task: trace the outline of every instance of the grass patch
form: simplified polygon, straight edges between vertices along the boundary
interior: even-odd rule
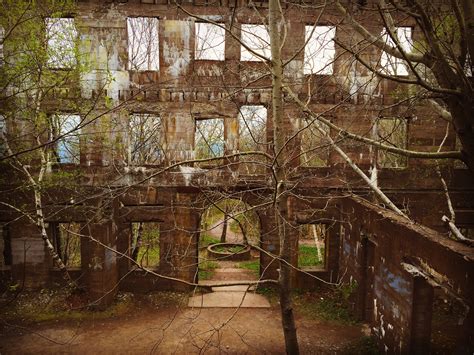
[[[255,260],[240,262],[238,265],[239,268],[247,269],[250,270],[258,276],[260,271],[260,262],[258,258],[257,260]]]
[[[300,315],[307,319],[320,320],[347,325],[352,325],[358,322],[352,315],[349,310],[347,302],[339,288],[329,288],[325,287],[315,292],[306,292],[296,291],[292,292],[293,306],[296,314]],[[278,288],[268,288],[258,287],[257,292],[267,298],[273,307],[279,306],[279,293]]]
[[[202,262],[199,264],[198,277],[199,280],[207,280],[211,278],[212,278],[215,269],[219,266],[217,262],[209,260]]]
[[[220,242],[220,240],[209,235],[205,233],[202,233],[200,237],[199,243],[199,247],[202,248],[206,247],[211,244],[215,244]]]
[[[301,245],[300,243],[298,253],[298,266],[301,267],[309,267],[321,265],[323,264],[324,260],[318,258],[318,254],[316,246],[306,245]],[[324,255],[324,249],[321,249],[321,255]]]
[[[342,354],[358,354],[377,355],[381,353],[378,348],[375,338],[370,336],[365,336],[345,347],[342,351]]]
[[[339,289],[326,289],[323,291],[316,292],[296,293],[293,297],[294,304],[297,312],[310,319],[319,319],[327,321],[332,321],[344,324],[356,324],[357,321],[351,314],[346,300]]]

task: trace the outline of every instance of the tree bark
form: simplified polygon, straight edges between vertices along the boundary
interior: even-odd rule
[[[280,290],[280,301],[282,324],[284,333],[286,352],[289,354],[299,354],[299,349],[293,311],[291,295],[291,270],[287,263],[291,263],[291,245],[286,232],[286,226],[288,219],[288,211],[287,206],[288,200],[285,183],[286,179],[285,168],[286,159],[285,146],[285,132],[283,120],[283,95],[282,91],[283,69],[281,54],[281,35],[280,31],[283,30],[283,20],[280,4],[278,0],[270,0],[269,5],[269,31],[272,60],[272,114],[274,134],[273,136],[274,142],[275,161],[273,167],[275,179],[276,194],[275,195],[276,219],[278,227],[278,234],[280,242],[280,256],[281,260],[279,264],[280,270],[279,282]]]
[[[226,238],[228,223],[228,207],[226,203],[224,213],[224,218],[222,227],[222,231],[220,241],[221,243],[225,243],[226,242]]]

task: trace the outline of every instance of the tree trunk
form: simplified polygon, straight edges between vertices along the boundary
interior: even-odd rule
[[[143,222],[140,222],[138,228],[136,232],[136,236],[135,243],[132,253],[132,257],[131,255],[133,261],[137,261],[138,256],[142,242],[143,226]]]
[[[228,207],[226,203],[224,213],[224,218],[222,227],[222,231],[220,241],[221,243],[225,243],[226,242],[226,238],[228,223]]]
[[[280,274],[279,278],[281,315],[285,341],[286,352],[289,354],[299,354],[299,350],[291,297],[291,270],[287,263],[291,262],[291,245],[286,233],[286,224],[288,220],[288,211],[287,206],[288,200],[285,183],[286,179],[285,168],[286,159],[285,144],[285,128],[283,122],[283,99],[282,90],[283,70],[281,54],[281,35],[280,31],[283,30],[283,19],[281,11],[281,6],[278,0],[270,0],[269,5],[269,28],[272,62],[272,114],[274,134],[273,136],[274,144],[274,152],[276,159],[273,168],[276,181],[274,181],[276,190],[275,198],[276,218],[280,243]]]

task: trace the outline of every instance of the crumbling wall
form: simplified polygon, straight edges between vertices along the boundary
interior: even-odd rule
[[[343,205],[343,229],[340,256],[340,275],[354,289],[353,308],[360,318],[369,322],[373,333],[378,337],[382,349],[391,353],[420,353],[429,351],[433,295],[433,287],[442,287],[463,301],[467,311],[464,320],[464,345],[473,347],[472,303],[474,292],[472,281],[474,274],[474,253],[470,247],[448,239],[427,228],[423,228],[359,199],[355,200],[347,199]]]

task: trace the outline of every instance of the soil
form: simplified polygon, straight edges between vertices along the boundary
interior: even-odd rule
[[[284,342],[278,305],[268,309],[193,309],[178,305],[156,306],[149,304],[131,308],[128,313],[103,319],[90,318],[79,320],[62,320],[25,324],[17,320],[2,321],[0,336],[0,354],[47,354],[54,353],[77,354],[121,354],[140,353],[189,354],[200,353],[213,354],[217,353],[242,354],[284,353]],[[364,337],[362,326],[331,323],[299,317],[297,321],[299,341],[302,353],[315,353],[328,354],[340,353]]]

